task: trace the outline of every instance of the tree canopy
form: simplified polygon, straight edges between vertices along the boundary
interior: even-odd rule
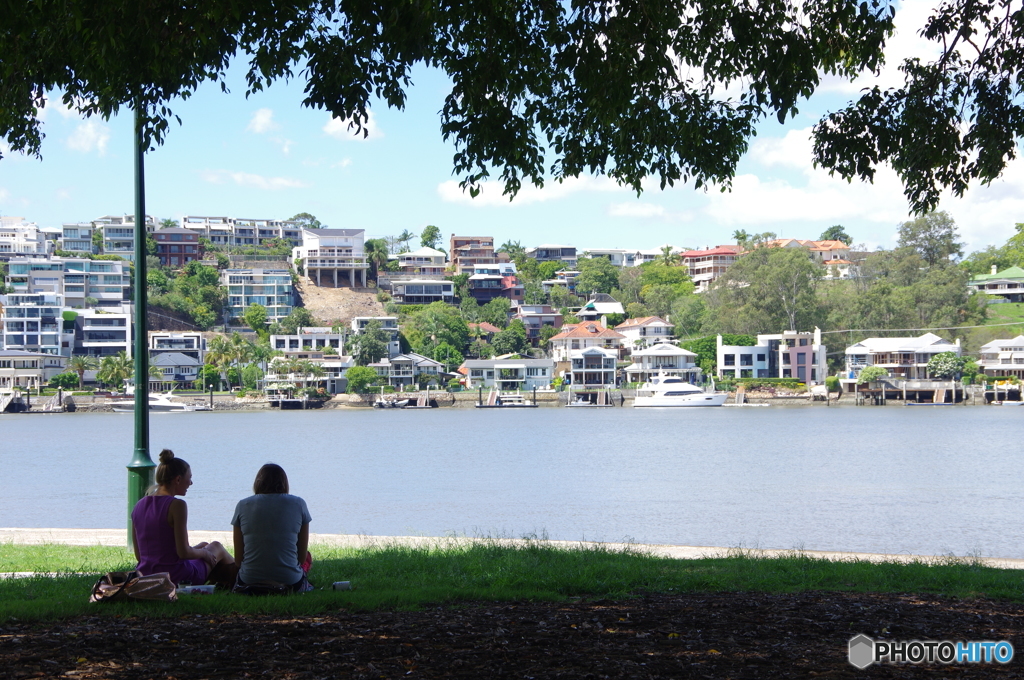
[[[387,0],[204,2],[177,0],[86,2],[82,0],[40,0],[30,3],[3,2],[0,35],[0,136],[15,150],[39,155],[42,136],[38,115],[48,93],[59,91],[66,105],[85,114],[109,116],[126,107],[140,112],[146,146],[165,140],[174,98],[187,98],[208,81],[225,87],[227,68],[239,55],[248,62],[246,94],[260,91],[282,78],[303,78],[306,107],[325,109],[365,136],[370,105],[378,98],[394,109],[404,107],[413,67],[423,64],[443,71],[453,83],[441,109],[440,133],[455,145],[454,171],[474,196],[483,180],[496,171],[508,194],[516,194],[524,181],[536,183],[601,172],[640,192],[644,178],[657,177],[662,187],[681,181],[728,184],[758,122],[766,116],[791,117],[827,73],[848,78],[879,67],[895,11],[889,0],[781,0],[769,3],[711,0],[622,1],[614,3],[505,0],[444,3]],[[827,135],[821,156],[844,173],[864,170],[849,159],[864,156],[861,140],[844,145]],[[950,0],[949,5],[982,5],[969,15],[995,11],[990,3]],[[939,31],[952,36],[960,28],[953,11]],[[1001,166],[984,154],[978,164],[983,176]],[[912,143],[907,151],[948,147]],[[1011,153],[1003,143],[994,156]],[[940,71],[960,65],[950,60]]]

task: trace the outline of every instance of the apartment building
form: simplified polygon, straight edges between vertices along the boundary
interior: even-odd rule
[[[304,351],[322,352],[327,346],[337,350],[336,354],[340,355],[344,351],[344,333],[336,333],[331,327],[300,327],[297,334],[270,335],[270,344],[273,349],[288,353]]]
[[[493,237],[456,236],[452,235],[450,239],[449,255],[455,274],[468,273],[472,274],[477,265],[492,265],[511,261],[506,252],[495,252]]]
[[[64,304],[62,295],[55,293],[26,293],[0,296],[0,349],[15,350],[52,355],[70,356],[74,341],[74,330],[66,331],[62,315]]]
[[[392,297],[395,302],[401,304],[428,304],[438,301],[446,302],[450,304],[454,302],[454,290],[452,281],[421,279],[415,279],[406,281],[392,281]]]
[[[85,309],[77,312],[74,322],[74,345],[72,353],[76,355],[85,355],[100,358],[124,352],[128,357],[133,355],[132,337],[133,332],[131,312],[123,310],[113,312],[102,309]]]
[[[94,230],[94,225],[90,222],[85,222],[81,223],[67,223],[62,225],[62,235],[60,243],[60,249],[71,253],[94,254],[94,247],[92,241],[92,234]]]
[[[539,341],[541,331],[546,325],[559,330],[563,324],[563,315],[549,305],[540,305],[520,304],[512,318],[522,320],[526,329],[528,339],[536,346]]]
[[[318,286],[341,287],[345,282],[350,287],[366,287],[368,264],[364,251],[365,229],[318,229],[302,228],[301,233],[302,243],[293,249],[293,256],[295,260],[301,259],[307,277]]]
[[[697,292],[707,291],[713,283],[723,275],[741,256],[742,250],[739,246],[729,245],[719,245],[714,247],[701,250],[691,250],[683,252],[681,256],[682,266],[686,267]]]
[[[207,341],[202,333],[193,331],[175,332],[151,331],[149,335],[149,349],[151,357],[164,353],[179,353],[197,359],[201,364],[204,360],[207,348]]]
[[[45,255],[49,253],[49,245],[44,234],[36,224],[26,222],[23,217],[0,217],[0,261],[5,261],[17,256]]]
[[[161,266],[170,267],[182,267],[193,261],[201,260],[203,256],[203,250],[199,243],[199,235],[196,231],[174,227],[157,230],[152,235],[157,245],[156,255],[159,259]]]
[[[241,317],[248,306],[258,304],[266,308],[268,323],[278,321],[291,313],[294,302],[292,279],[289,270],[252,268],[250,269],[226,269],[221,276],[221,283],[228,288],[228,299],[225,308],[225,315],[228,321]]]
[[[92,260],[81,258],[47,257],[20,257],[11,259],[8,268],[7,284],[16,293],[53,293],[62,295],[66,306],[83,309],[88,301],[92,306],[105,307],[120,307],[127,301],[131,283],[129,269],[124,261],[112,260]]]
[[[130,261],[134,261],[135,249],[135,215],[125,215],[121,216],[107,215],[93,220],[94,229],[99,230],[102,235],[103,254],[116,255]],[[150,232],[155,231],[156,227],[155,217],[146,215],[146,229]]]
[[[272,240],[279,239],[289,241],[294,248],[302,245],[303,239],[301,232],[303,228],[301,223],[287,220],[244,218],[236,218],[224,216],[186,216],[181,219],[180,228],[192,230],[210,241],[212,245],[225,246],[254,246],[263,245]]]

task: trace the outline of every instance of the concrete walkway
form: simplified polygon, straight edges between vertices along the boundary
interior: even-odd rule
[[[773,557],[797,554],[813,558],[833,560],[857,560],[873,562],[906,562],[945,563],[957,558],[946,556],[934,556],[794,550],[769,550],[714,547],[556,541],[542,541],[546,544],[559,547],[602,547],[612,550],[632,549],[658,556],[680,559],[695,559],[724,556],[741,553],[761,557]],[[46,544],[127,546],[126,530],[122,529],[38,529],[0,528],[0,544]],[[310,534],[311,546],[320,545],[359,548],[396,544],[420,547],[464,545],[474,542],[517,544],[529,542],[523,539],[486,539],[459,537],[442,538],[401,536],[397,537],[329,534]],[[230,549],[233,535],[227,531],[189,531],[190,540],[196,543],[203,541],[220,541]],[[1024,560],[1005,558],[977,558],[980,563],[991,567],[1009,569],[1024,569]],[[974,558],[958,558],[970,561]]]

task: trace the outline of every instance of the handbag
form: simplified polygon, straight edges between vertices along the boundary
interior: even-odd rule
[[[110,572],[101,577],[93,587],[89,602],[110,602],[134,600],[141,601],[156,601],[173,602],[177,601],[177,597],[175,584],[171,581],[169,573],[164,572],[143,576],[137,570],[127,572]]]

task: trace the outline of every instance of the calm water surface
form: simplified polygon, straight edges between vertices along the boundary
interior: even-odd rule
[[[285,466],[294,492],[308,500],[315,532],[384,535],[545,535],[551,539],[620,541],[711,546],[1024,557],[1021,511],[1024,498],[1024,472],[1018,461],[1024,409],[989,407],[842,407],[806,406],[741,409],[588,409],[381,411],[234,412],[155,414],[150,418],[153,459],[162,447],[171,448],[193,466],[194,485],[187,496],[191,529],[227,529],[236,500],[249,494],[256,469],[269,460]],[[0,526],[106,528],[124,526],[126,465],[133,449],[132,416],[127,413],[0,415]]]

